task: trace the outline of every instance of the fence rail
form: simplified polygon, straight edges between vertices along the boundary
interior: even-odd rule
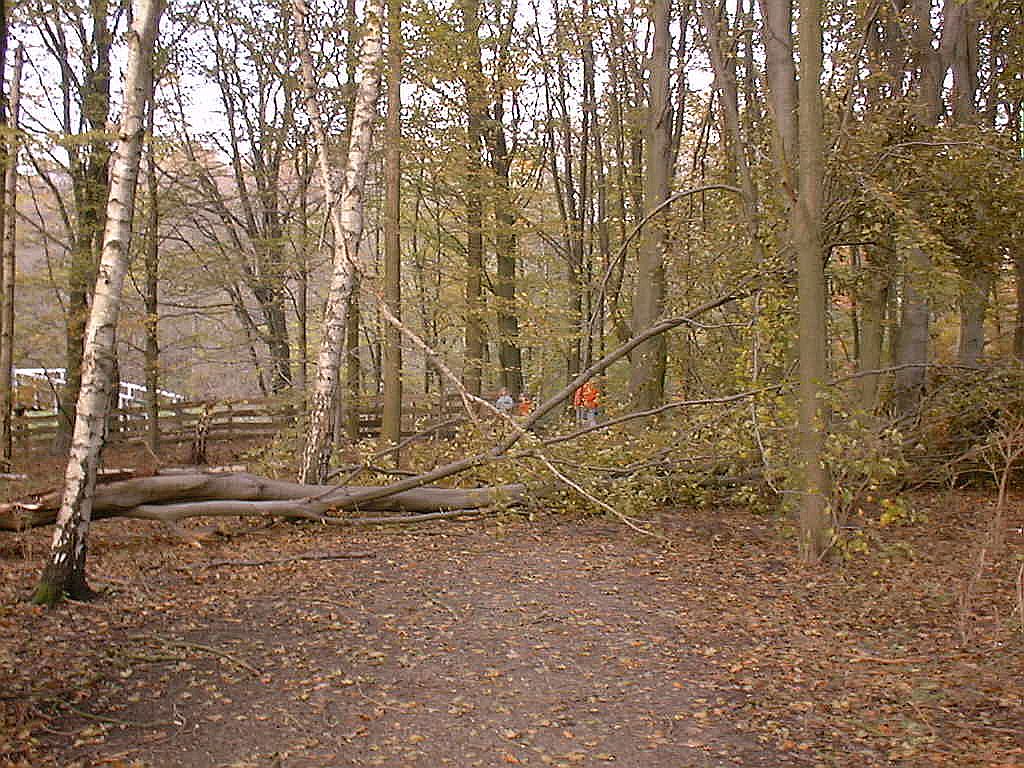
[[[297,425],[303,413],[293,400],[278,398],[206,402],[200,401],[161,404],[159,416],[160,440],[166,444],[192,443],[201,420],[207,425],[209,441],[229,441],[264,437],[271,438],[286,427]],[[446,397],[443,408],[439,398],[426,395],[421,398],[404,402],[402,406],[402,436],[414,435],[426,422],[443,421],[462,409],[457,395]],[[44,445],[56,439],[60,417],[52,411],[27,411],[13,416],[14,443],[25,450]],[[135,406],[117,409],[110,414],[108,440],[112,443],[137,443],[145,441],[148,430],[148,419],[144,407]],[[382,418],[381,398],[363,397],[356,403],[359,438],[379,436]],[[342,431],[351,419],[344,413],[341,417]]]

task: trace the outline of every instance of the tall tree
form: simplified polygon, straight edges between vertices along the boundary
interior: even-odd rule
[[[11,77],[9,121],[12,136],[7,143],[4,194],[3,199],[6,203],[6,209],[2,222],[4,230],[2,241],[2,274],[0,302],[0,466],[8,467],[13,456],[12,429],[12,373],[14,362],[15,289],[16,275],[16,236],[19,141],[16,134],[19,124],[22,67],[24,59],[24,49],[20,44],[16,51],[13,71]]]
[[[81,378],[83,342],[89,309],[89,294],[94,284],[104,230],[104,216],[108,195],[110,140],[108,133],[111,99],[111,54],[122,14],[110,7],[109,0],[91,0],[87,3],[40,0],[38,9],[31,17],[44,47],[54,61],[59,72],[59,102],[60,140],[67,154],[73,205],[64,204],[62,191],[44,170],[39,175],[61,202],[69,242],[70,260],[67,276],[65,347],[66,384],[60,391],[60,420],[55,446],[58,452],[65,452],[70,445]]]
[[[400,233],[401,201],[400,197],[401,179],[401,98],[402,60],[401,0],[388,0],[388,81],[385,164],[385,244],[384,277],[385,301],[394,318],[401,319],[401,238]],[[402,372],[402,338],[399,329],[388,323],[385,329],[383,356],[383,393],[382,438],[396,445],[401,437]]]
[[[334,235],[334,249],[331,281],[324,316],[315,387],[310,397],[307,437],[300,465],[299,480],[304,483],[323,483],[326,479],[332,447],[332,420],[337,392],[338,374],[349,298],[352,293],[354,275],[358,272],[358,253],[364,227],[363,195],[371,145],[372,129],[380,83],[381,39],[384,10],[384,0],[369,0],[365,6],[361,45],[359,83],[353,114],[343,184],[340,194],[335,193],[326,132],[316,97],[316,80],[306,27],[307,7],[304,0],[294,0],[294,16],[301,60],[306,109],[316,134],[320,175]]]
[[[668,199],[672,174],[672,142],[673,114],[670,102],[670,0],[653,0],[649,13],[654,30],[653,51],[650,61],[650,82],[648,112],[647,158],[644,181],[644,215],[650,215]],[[668,242],[667,228],[663,218],[655,218],[645,226],[642,236],[633,306],[633,331],[638,334],[644,331],[662,316],[665,304],[665,255]],[[667,349],[664,335],[659,335],[640,345],[632,355],[630,385],[633,407],[639,411],[660,405],[664,397]]]
[[[896,373],[896,406],[899,414],[906,415],[916,410],[925,391],[930,347],[930,324],[931,310],[927,287],[932,268],[932,261],[924,245],[912,241],[904,252],[903,288],[899,332],[897,338],[897,361],[901,367]],[[938,126],[943,110],[943,82],[949,67],[951,51],[963,21],[959,0],[944,0],[942,32],[937,50],[934,45],[932,0],[911,0],[914,28],[912,42],[913,58],[907,63],[916,66],[915,134],[928,136]],[[924,220],[925,214],[919,200],[910,201],[910,208],[918,220]]]
[[[492,108],[484,132],[495,189],[494,198],[496,272],[494,287],[498,332],[498,350],[501,386],[516,395],[524,390],[522,354],[519,342],[519,321],[516,295],[518,248],[516,196],[512,188],[512,163],[515,150],[509,140],[509,132],[506,126],[506,100],[516,89],[509,84],[514,78],[512,71],[512,44],[518,7],[518,0],[512,0],[506,9],[500,2],[495,9],[498,28],[493,84]]]
[[[825,443],[828,430],[828,414],[824,391],[827,375],[827,346],[825,256],[822,229],[824,170],[824,126],[821,76],[823,69],[821,0],[801,0],[798,31],[800,44],[798,97],[799,103],[799,193],[793,212],[793,234],[798,260],[799,354],[799,466],[802,482],[800,490],[800,553],[805,562],[812,563],[818,560],[829,543],[830,482],[825,460]]]
[[[459,0],[466,51],[464,85],[467,115],[466,130],[466,165],[464,190],[466,214],[466,271],[465,294],[466,307],[464,351],[463,384],[470,393],[479,397],[482,390],[482,374],[484,350],[483,290],[484,262],[483,217],[483,181],[481,156],[484,114],[486,106],[480,44],[480,0]]]
[[[66,595],[76,599],[88,598],[93,594],[87,583],[85,569],[87,544],[98,465],[112,392],[119,384],[114,378],[116,353],[115,336],[123,284],[128,268],[134,198],[144,134],[144,112],[149,92],[147,71],[152,67],[154,44],[163,7],[161,0],[138,0],[128,38],[129,49],[124,85],[124,101],[108,202],[101,260],[85,338],[83,375],[71,451],[65,476],[64,492],[48,560],[33,597],[35,603],[52,605]]]
[[[209,207],[215,212],[221,226],[213,234],[232,245],[227,249],[229,290],[237,314],[248,316],[242,321],[255,332],[269,354],[268,390],[279,393],[291,386],[291,349],[287,319],[286,282],[291,272],[286,254],[286,227],[299,196],[286,193],[287,153],[294,145],[295,59],[292,47],[291,15],[286,0],[272,0],[267,3],[237,4],[232,0],[217,0],[202,5],[209,16],[202,21],[209,53],[215,65],[207,70],[218,92],[224,115],[223,130],[215,136],[231,168],[226,179],[203,162],[193,163]],[[250,295],[259,309],[255,314],[243,296]]]
[[[147,392],[146,412],[147,418],[147,445],[154,454],[158,451],[160,442],[159,403],[160,376],[159,311],[159,227],[160,221],[156,155],[155,118],[156,69],[150,67],[148,127],[148,143],[146,149],[146,234],[144,248],[144,331],[145,335],[144,356],[144,373]]]

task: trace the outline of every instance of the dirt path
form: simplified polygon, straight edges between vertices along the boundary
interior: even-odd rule
[[[726,766],[1023,765],[1022,686],[1008,670],[1024,658],[1020,635],[1002,635],[999,659],[987,647],[951,652],[948,584],[922,584],[908,564],[863,584],[831,571],[805,573],[794,566],[774,521],[731,513],[664,517],[661,524],[674,546],[637,538],[604,520],[477,521],[417,530],[348,533],[288,524],[264,530],[237,523],[229,539],[189,547],[142,523],[96,526],[92,572],[112,577],[111,594],[99,602],[47,612],[15,602],[16,586],[29,586],[46,538],[40,531],[0,542],[5,589],[0,631],[12,637],[0,655],[0,683],[9,733],[0,744],[12,765],[208,767],[217,766],[631,766],[639,768]],[[350,559],[207,567],[219,561],[284,558],[305,553],[356,555]],[[917,580],[917,594],[899,597],[902,579]]]

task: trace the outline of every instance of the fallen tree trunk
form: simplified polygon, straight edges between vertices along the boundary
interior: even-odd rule
[[[503,504],[522,504],[528,495],[526,485],[519,484],[470,489],[419,487],[368,501],[362,501],[375,488],[366,486],[307,485],[270,479],[246,473],[228,474],[209,474],[194,473],[150,476],[106,483],[96,487],[92,519],[119,517],[157,520],[170,523],[190,517],[264,515],[338,522],[337,512],[386,511],[409,513],[431,513],[476,509]],[[53,490],[33,499],[0,504],[0,530],[16,531],[54,523],[60,505],[61,491]]]

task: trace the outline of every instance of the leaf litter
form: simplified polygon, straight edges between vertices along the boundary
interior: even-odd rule
[[[654,516],[665,541],[642,538],[604,518],[558,515],[438,524],[431,529],[336,531],[316,526],[229,524],[224,536],[195,546],[141,521],[99,523],[92,533],[89,573],[106,594],[96,602],[45,610],[24,603],[47,548],[47,532],[35,531],[0,538],[0,765],[81,767],[346,766],[634,766],[648,768],[731,766],[1024,766],[1024,639],[1012,575],[1024,556],[1024,497],[1011,498],[1005,553],[990,562],[967,607],[958,603],[958,586],[971,576],[971,541],[987,497],[973,491],[917,496],[932,517],[927,525],[877,530],[879,545],[850,559],[804,570],[796,563],[784,521],[736,509],[664,510]],[[305,552],[363,554],[353,559],[306,559]]]

